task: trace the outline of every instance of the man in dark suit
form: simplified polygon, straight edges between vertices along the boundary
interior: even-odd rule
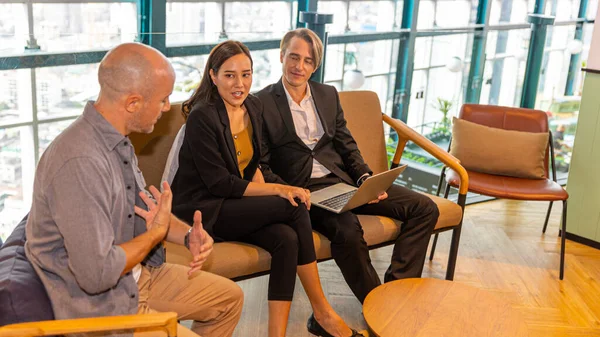
[[[364,161],[350,132],[347,127],[336,89],[331,86],[309,81],[310,77],[322,63],[323,45],[318,36],[308,29],[297,29],[287,33],[282,40],[280,58],[283,65],[283,75],[280,81],[265,88],[257,94],[264,105],[263,146],[262,170],[266,181],[284,183],[307,188],[312,191],[341,182],[358,186],[373,173]],[[354,294],[362,303],[370,291],[382,283],[371,263],[368,248],[363,236],[363,230],[355,214],[383,215],[400,220],[403,224],[392,254],[391,264],[385,274],[385,281],[411,277],[420,277],[422,271],[429,239],[439,214],[437,207],[430,198],[395,184],[390,189],[368,204],[338,215],[318,207],[312,207],[310,211],[313,228],[326,236],[332,242],[331,249],[333,257]]]

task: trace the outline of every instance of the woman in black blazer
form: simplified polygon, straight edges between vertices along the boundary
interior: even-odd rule
[[[310,205],[310,191],[301,188],[265,182],[258,163],[261,155],[260,138],[262,131],[262,105],[258,99],[249,94],[252,82],[252,59],[246,46],[236,41],[225,41],[214,48],[210,53],[200,85],[192,97],[182,105],[187,118],[185,136],[179,155],[179,168],[173,180],[173,212],[179,217],[191,223],[196,209],[202,211],[204,228],[216,239],[247,242],[262,247],[271,253],[272,257],[268,296],[269,304],[269,336],[284,336],[295,285],[295,275],[298,274],[310,300],[314,313],[309,319],[309,331],[320,336],[362,336],[349,328],[330,306],[322,291],[317,268],[310,218],[307,209]]]

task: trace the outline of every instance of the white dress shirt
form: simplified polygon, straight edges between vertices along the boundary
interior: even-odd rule
[[[307,86],[306,93],[299,105],[292,98],[284,84],[284,88],[287,98],[294,124],[295,130],[298,136],[304,143],[308,147],[312,150],[324,134],[324,130],[316,109],[311,93],[309,84]],[[313,164],[311,178],[317,178],[326,176],[331,172],[316,160],[313,158]]]

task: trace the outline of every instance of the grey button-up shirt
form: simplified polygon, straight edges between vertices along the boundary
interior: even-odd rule
[[[146,186],[143,177],[137,166],[137,159],[129,139],[118,132],[94,107],[89,101],[82,115],[54,140],[43,154],[36,171],[32,206],[26,229],[26,253],[41,279],[48,293],[56,319],[133,314],[137,312],[138,298],[138,287],[131,273],[121,276],[126,262],[125,251],[118,245],[130,240],[146,231],[145,221],[134,213],[134,205],[142,206],[143,202],[137,193]],[[145,263],[151,266],[160,266],[164,260],[164,249],[159,244],[146,258]]]

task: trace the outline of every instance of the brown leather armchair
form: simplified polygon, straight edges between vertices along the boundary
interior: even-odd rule
[[[549,132],[549,140],[545,160],[545,179],[526,179],[476,172],[467,170],[469,178],[468,191],[492,197],[517,200],[550,201],[544,225],[542,230],[545,234],[551,210],[554,201],[562,201],[563,205],[561,233],[566,233],[566,215],[568,194],[556,180],[556,173],[552,135],[549,129],[547,114],[541,110],[484,105],[464,104],[460,112],[459,118],[485,126],[508,130],[531,132]],[[459,175],[450,168],[445,167],[442,172],[438,186],[437,194],[439,195],[444,179],[446,183],[444,197],[447,198],[451,187],[458,187]],[[560,278],[562,281],[564,273],[565,235],[562,235],[560,262]],[[436,234],[430,256],[430,261],[433,257],[437,241]],[[552,170],[552,180],[549,174],[549,165]]]

